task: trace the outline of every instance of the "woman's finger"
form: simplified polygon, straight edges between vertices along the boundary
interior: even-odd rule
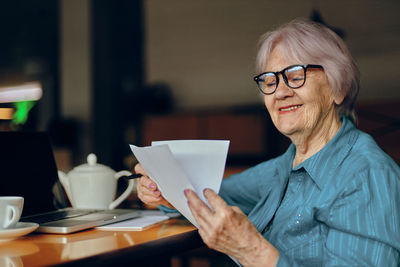
[[[161,200],[162,202],[162,197],[154,197],[150,195],[141,195],[140,197],[141,201],[145,203],[146,204],[158,205]]]
[[[140,174],[147,176],[147,174],[142,167],[140,163],[139,163],[135,165],[134,170],[135,173]]]
[[[136,164],[134,168],[135,173],[143,175],[142,177],[138,179],[137,184],[137,195],[140,200],[146,204],[151,205],[163,205],[167,207],[175,209],[162,195],[160,191],[158,189],[157,185],[153,180],[149,178],[147,174],[144,170],[140,164]]]
[[[204,219],[195,209],[193,205],[191,205],[188,201],[189,208],[195,220],[198,224],[199,225],[199,229],[203,229],[203,231],[208,231],[209,227],[209,225],[208,220]]]
[[[141,185],[140,187],[140,191],[143,195],[147,195],[155,197],[161,197],[161,192],[158,190],[156,190],[149,188],[146,186]]]
[[[208,228],[212,222],[213,211],[200,199],[194,191],[188,189],[186,190],[185,191],[185,195],[188,201],[189,207],[190,208],[193,215],[198,223],[206,228]]]
[[[144,170],[140,164],[136,164],[134,169],[136,173],[144,175],[140,178],[139,177],[138,184],[139,184],[150,189],[150,190],[154,191],[158,190],[157,185],[154,181],[149,178],[147,174]]]
[[[138,196],[144,203],[149,204],[156,204],[151,202],[157,202],[163,199],[161,192],[157,189],[157,188],[155,184],[152,180],[145,176],[142,176],[144,177],[138,179],[137,188]]]
[[[143,177],[139,178],[138,184],[139,184],[144,187],[148,188],[150,190],[155,191],[157,190],[157,186],[156,183],[147,176],[141,176]]]
[[[211,189],[208,188],[204,190],[203,193],[210,205],[213,209],[216,213],[217,212],[220,210],[225,210],[228,206],[224,200],[216,193]]]
[[[196,211],[201,211],[206,214],[210,214],[211,215],[213,213],[211,209],[203,202],[193,190],[188,189],[186,190],[185,191],[185,195],[190,204],[190,205],[194,207]]]

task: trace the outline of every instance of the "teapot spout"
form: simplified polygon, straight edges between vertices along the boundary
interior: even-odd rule
[[[60,181],[63,186],[66,193],[70,202],[71,202],[72,206],[74,206],[74,204],[71,192],[69,180],[67,174],[66,174],[63,172],[58,170],[58,176]]]

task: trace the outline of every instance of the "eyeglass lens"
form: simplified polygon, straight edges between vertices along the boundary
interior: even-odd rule
[[[305,80],[305,71],[303,66],[294,66],[294,67],[287,69],[284,73],[286,77],[287,83],[288,86],[292,88],[297,88],[303,85]]]
[[[299,88],[304,84],[305,80],[305,70],[303,66],[294,66],[287,69],[283,70],[282,75],[285,82],[289,87],[294,88]],[[270,94],[274,92],[277,87],[279,80],[278,74],[273,72],[268,72],[259,78],[258,83],[261,90],[265,93]]]

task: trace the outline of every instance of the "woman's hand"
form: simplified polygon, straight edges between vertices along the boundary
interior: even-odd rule
[[[209,189],[204,190],[204,195],[213,209],[211,209],[190,189],[184,191],[189,207],[194,217],[199,225],[199,234],[207,246],[213,249],[234,257],[245,266],[275,266],[279,255],[278,251],[268,242],[264,238],[257,230],[244,213],[237,207],[228,206],[224,200],[216,194],[213,190]]]
[[[137,190],[139,199],[144,203],[148,205],[163,205],[170,208],[174,208],[162,195],[160,191],[159,191],[155,182],[149,178],[147,174],[139,163],[134,168],[135,173],[143,175],[142,176],[142,177],[138,179],[137,186]]]

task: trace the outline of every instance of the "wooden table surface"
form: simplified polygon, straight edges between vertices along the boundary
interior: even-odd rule
[[[126,263],[131,262],[135,267],[140,262],[153,262],[155,267],[157,261],[170,258],[172,255],[192,249],[200,247],[204,245],[199,236],[195,227],[187,221],[182,219],[171,219],[142,231],[104,231],[93,229],[65,235],[33,233],[15,240],[2,243],[0,243],[0,266],[22,266],[26,267],[35,266],[63,265],[96,266],[107,266],[114,263],[118,266],[122,263]]]

